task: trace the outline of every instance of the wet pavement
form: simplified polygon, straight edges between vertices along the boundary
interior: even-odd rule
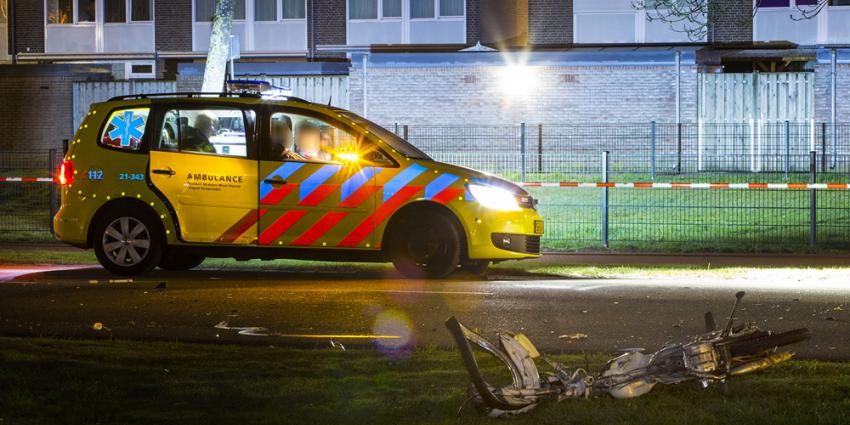
[[[738,290],[747,290],[738,318],[778,332],[808,326],[814,338],[794,348],[802,357],[850,360],[850,278],[842,271],[776,270],[766,269],[738,275],[693,275],[631,276],[622,279],[553,276],[501,271],[480,280],[467,275],[444,281],[407,281],[389,269],[316,270],[204,269],[187,272],[156,272],[130,280],[112,275],[95,266],[0,266],[0,334],[96,338],[127,338],[198,342],[322,346],[334,344],[375,346],[386,349],[416,346],[450,346],[452,342],[442,322],[451,315],[488,336],[498,330],[506,329],[524,332],[543,350],[551,352],[606,352],[629,347],[653,348],[703,331],[703,312],[713,309],[717,322],[723,324]]]

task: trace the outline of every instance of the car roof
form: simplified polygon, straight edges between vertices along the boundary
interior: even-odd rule
[[[292,96],[265,96],[255,93],[211,93],[189,92],[173,93],[145,93],[119,96],[113,97],[106,101],[97,103],[96,105],[110,108],[117,107],[141,107],[157,103],[170,103],[174,102],[185,103],[208,103],[242,105],[263,105],[296,106],[306,107],[314,110],[335,113],[342,111],[340,108],[326,104],[315,103],[304,99]]]

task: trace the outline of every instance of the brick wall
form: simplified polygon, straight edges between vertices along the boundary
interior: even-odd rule
[[[342,45],[346,44],[346,0],[316,0],[315,40],[317,45]]]
[[[753,4],[752,0],[712,0],[709,4],[708,33],[707,35],[709,43],[748,43],[753,41]]]
[[[480,41],[481,39],[481,19],[480,0],[466,0],[466,43],[472,45]]]
[[[528,0],[528,43],[534,45],[566,44],[573,42],[573,0]]]
[[[502,73],[505,68],[494,66],[476,67],[440,67],[368,68],[368,118],[382,124],[395,123],[445,125],[483,125],[527,123],[594,123],[675,122],[675,66],[558,66],[536,67],[537,73],[532,79],[538,83],[527,93],[516,93],[504,88]],[[685,123],[696,121],[697,89],[697,67],[682,66],[682,118]],[[349,87],[351,109],[363,113],[363,72],[359,66],[351,70]]]
[[[44,52],[45,38],[44,29],[45,25],[44,10],[44,1],[38,0],[19,0],[15,2],[15,25],[16,29],[15,52],[28,52],[39,53]]]
[[[61,149],[63,139],[71,139],[74,133],[72,115],[72,78],[67,76],[44,75],[16,73],[15,75],[0,75],[0,91],[3,95],[3,102],[0,102],[0,135],[0,150],[26,150]],[[27,65],[16,65],[21,68]]]
[[[155,36],[155,47],[157,51],[192,51],[192,0],[156,0],[155,5],[155,23],[156,27]]]

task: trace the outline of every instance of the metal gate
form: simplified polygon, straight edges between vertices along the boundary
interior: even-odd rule
[[[287,87],[292,90],[292,95],[315,103],[328,104],[346,109],[349,107],[349,85],[347,76],[265,76],[261,79],[270,81],[272,85]]]
[[[171,93],[176,91],[176,81],[137,81],[131,80],[129,81],[89,82],[77,82],[73,83],[73,109],[74,129],[78,128],[83,118],[88,111],[91,104],[107,100],[112,97],[131,94],[160,93]]]
[[[814,73],[803,72],[791,73],[755,73],[749,74],[699,74],[698,162],[700,170],[767,172],[785,170],[808,170],[808,151],[815,146],[814,101]]]

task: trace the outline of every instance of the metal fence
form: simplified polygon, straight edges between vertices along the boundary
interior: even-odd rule
[[[28,240],[49,238],[52,227],[52,218],[58,208],[59,202],[59,192],[55,185],[48,183],[8,182],[0,184],[0,240]],[[55,150],[43,150],[41,151],[0,151],[0,177],[32,177],[53,178],[62,156]]]
[[[624,182],[850,182],[850,124],[783,123],[697,124],[524,125],[477,127],[391,125],[387,126],[438,160],[497,174],[510,180],[530,182],[597,181]],[[547,223],[543,247],[550,250],[598,248],[658,250],[782,250],[850,248],[850,190],[616,189],[541,187],[529,189],[540,202],[539,208]],[[0,183],[0,229],[4,239],[47,238],[57,198],[54,185],[29,183]],[[59,156],[54,152],[0,152],[0,176],[52,177]]]
[[[846,182],[850,181],[850,124],[749,122],[736,124],[675,124],[521,125],[492,127],[448,127],[400,125],[386,126],[438,160],[492,173],[514,181],[535,182]],[[651,250],[797,250],[807,247],[846,249],[850,246],[850,191],[766,190],[546,188],[528,189],[538,199],[547,227],[543,242],[546,249],[580,249],[602,247]],[[603,152],[609,152],[603,163]]]

